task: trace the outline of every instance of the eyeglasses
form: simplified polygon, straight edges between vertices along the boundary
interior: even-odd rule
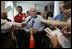
[[[33,11],[31,12],[35,12],[37,11]]]

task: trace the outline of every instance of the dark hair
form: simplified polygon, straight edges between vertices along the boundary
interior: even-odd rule
[[[46,15],[46,19],[49,17],[53,17],[53,13],[50,11],[48,11]],[[48,15],[52,14],[51,15],[51,16]]]
[[[27,12],[27,14],[31,12],[27,11],[26,14]]]
[[[41,13],[39,12],[35,13],[38,15],[41,15]]]
[[[71,1],[63,1],[64,4],[69,3],[71,3]]]
[[[63,8],[66,9],[70,9],[71,7],[71,1],[65,1],[63,2],[64,4]]]
[[[22,6],[17,6],[17,8],[21,8],[22,12],[23,10]]]

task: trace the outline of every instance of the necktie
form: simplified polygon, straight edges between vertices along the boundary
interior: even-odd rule
[[[32,33],[30,36],[30,43],[29,48],[35,48],[35,43],[34,38]],[[32,23],[31,28],[33,27],[34,21],[33,19]]]
[[[33,27],[34,21],[33,19],[32,23],[31,28]]]

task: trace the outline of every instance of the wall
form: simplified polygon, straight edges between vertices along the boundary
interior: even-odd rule
[[[4,7],[7,12],[8,17],[13,23],[14,19],[14,10],[13,1],[5,1],[5,7]]]
[[[5,9],[5,2],[3,1],[1,1],[1,11],[2,13]]]
[[[2,7],[1,8],[4,11],[4,9],[3,8],[6,8],[7,11],[8,11],[8,18],[11,19],[12,21],[14,21],[14,16],[17,15],[16,6],[19,6],[19,5],[23,7],[23,12],[25,12],[26,13],[26,11],[28,11],[31,7],[34,6],[34,4],[35,2],[29,3],[29,2],[23,2],[23,1],[21,2],[21,1],[18,2],[18,1],[6,1],[6,4],[3,4],[1,5]],[[44,10],[45,2],[38,2],[38,4],[36,4],[36,8],[39,13],[41,11]],[[51,2],[46,3],[47,4]],[[39,5],[39,3],[41,4]],[[6,5],[7,4],[7,5]],[[41,5],[42,4],[42,5]]]
[[[29,3],[19,2],[15,2],[15,5],[18,6],[19,6],[19,5],[23,7],[23,12],[27,13],[25,12],[27,11],[35,4]],[[44,9],[44,6],[38,5],[36,5],[37,12],[38,11],[40,11]]]

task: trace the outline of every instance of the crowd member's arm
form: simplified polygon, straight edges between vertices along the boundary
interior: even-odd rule
[[[62,27],[67,26],[71,26],[71,24],[67,22],[65,22],[54,20],[46,20],[42,19],[41,21],[44,23],[56,26],[61,26]]]
[[[6,20],[1,19],[1,29],[3,30],[11,28],[13,26],[21,27],[23,25],[21,23],[11,22],[9,22]]]
[[[27,18],[23,21],[22,22],[23,26],[24,24],[25,26],[31,17],[29,16],[30,17],[25,17]]]

